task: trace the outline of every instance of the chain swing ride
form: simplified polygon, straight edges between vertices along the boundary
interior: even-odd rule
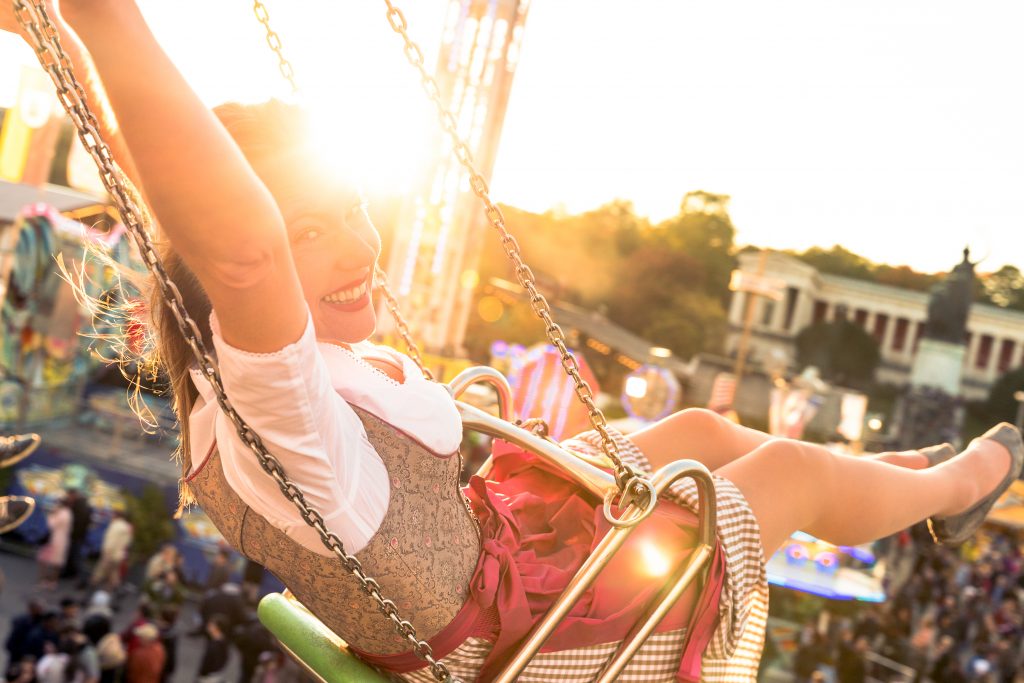
[[[611,527],[543,618],[536,624],[497,678],[500,683],[514,681],[635,529],[651,515],[659,498],[674,483],[685,478],[695,479],[699,496],[698,542],[692,553],[680,562],[594,680],[606,683],[617,678],[690,584],[706,576],[716,544],[715,494],[709,470],[696,460],[680,460],[665,466],[649,477],[624,462],[566,341],[505,223],[501,210],[490,198],[488,184],[475,167],[470,148],[457,132],[455,116],[441,102],[439,85],[425,68],[423,51],[409,36],[404,14],[389,0],[385,0],[389,25],[402,40],[405,57],[419,75],[423,91],[436,107],[442,130],[452,142],[452,154],[468,175],[470,188],[481,202],[488,222],[495,230],[537,317],[543,322],[548,341],[555,347],[600,440],[606,461],[569,451],[511,415],[511,391],[505,377],[488,366],[466,369],[446,386],[456,399],[471,385],[483,382],[497,392],[499,418],[460,401],[455,401],[465,429],[502,439],[534,454],[604,502],[604,516]],[[436,681],[456,681],[446,665],[434,657],[429,644],[419,637],[412,622],[400,616],[396,602],[384,596],[402,588],[402,582],[371,578],[355,555],[348,554],[338,536],[327,529],[322,514],[312,508],[261,439],[230,404],[215,361],[156,252],[146,220],[128,180],[118,168],[60,40],[58,31],[42,0],[13,0],[17,17],[42,66],[54,83],[59,99],[76,128],[82,144],[96,163],[103,183],[190,348],[198,368],[212,386],[221,409],[234,426],[239,437],[335,559],[418,658],[426,663]],[[280,595],[267,596],[260,607],[260,616],[285,647],[319,680],[334,682],[387,680],[338,646],[338,640],[322,622],[338,615],[316,614],[315,593],[297,596],[310,606],[310,612],[295,601]],[[376,276],[383,297],[409,354],[426,377],[433,379],[378,265]],[[284,56],[281,40],[270,26],[268,13],[261,0],[254,0],[254,12],[267,31],[267,44],[277,54],[282,75],[298,93],[293,67]],[[433,505],[457,515],[470,515],[461,496],[440,496]],[[478,474],[487,475],[489,460]],[[613,504],[624,511],[616,518]]]

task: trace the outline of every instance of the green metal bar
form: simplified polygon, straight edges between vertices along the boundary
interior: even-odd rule
[[[280,642],[285,649],[311,674],[324,683],[388,683],[389,679],[358,659],[348,651],[343,641],[320,621],[298,603],[278,593],[266,595],[259,603],[258,614],[261,621]]]

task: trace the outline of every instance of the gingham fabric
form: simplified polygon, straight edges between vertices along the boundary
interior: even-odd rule
[[[726,577],[719,606],[719,624],[702,659],[702,681],[709,683],[744,683],[755,681],[764,642],[768,611],[768,590],[759,527],[747,502],[737,487],[726,479],[714,475],[716,492],[718,536],[725,552]],[[526,683],[584,683],[591,682],[618,646],[618,641],[566,651],[539,653],[517,680]],[[674,681],[682,653],[685,629],[652,635],[617,680],[622,682],[657,683]],[[454,675],[467,682],[474,681],[491,647],[489,642],[471,637],[443,660]],[[609,430],[623,460],[649,473],[652,466],[637,447],[620,432]],[[591,430],[562,443],[571,450],[598,455],[602,452],[599,434]],[[678,503],[694,510],[698,507],[698,493],[692,480],[683,480],[669,490]],[[434,680],[426,668],[400,676],[402,680],[426,683]]]

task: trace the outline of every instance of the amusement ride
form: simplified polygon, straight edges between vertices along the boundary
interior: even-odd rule
[[[474,367],[456,376],[447,386],[456,399],[475,383],[488,385],[496,392],[499,417],[457,400],[464,428],[501,439],[528,450],[603,501],[605,519],[612,528],[598,544],[546,615],[538,622],[496,680],[505,683],[516,680],[555,629],[630,536],[651,515],[659,498],[675,483],[688,477],[696,481],[700,502],[697,546],[670,574],[643,615],[594,679],[603,683],[616,680],[690,584],[705,580],[716,545],[715,494],[709,470],[696,460],[679,460],[647,476],[622,460],[589,385],[581,377],[578,364],[520,252],[516,239],[508,230],[501,209],[491,199],[487,181],[477,168],[469,145],[460,136],[456,119],[442,102],[437,80],[426,70],[423,50],[411,39],[403,12],[389,0],[385,0],[387,21],[400,38],[406,59],[419,75],[423,91],[436,108],[442,130],[451,143],[453,157],[468,175],[469,187],[481,203],[488,223],[494,228],[537,317],[542,321],[547,339],[560,355],[561,364],[601,441],[604,458],[591,458],[569,451],[547,437],[544,422],[518,419],[512,412],[511,390],[505,377],[490,367]],[[261,466],[301,514],[339,564],[356,579],[368,598],[363,609],[378,611],[426,664],[437,681],[456,681],[444,663],[434,658],[428,643],[417,635],[415,616],[403,613],[389,597],[389,582],[369,576],[355,556],[347,553],[339,537],[326,528],[322,515],[312,508],[259,436],[234,409],[222,383],[217,365],[154,248],[148,215],[138,203],[139,196],[116,163],[69,59],[44,0],[14,0],[16,15],[78,133],[78,137],[98,167],[102,181],[192,351],[197,366],[214,388],[218,403]],[[297,660],[322,681],[339,682],[388,680],[347,651],[338,638],[301,604],[285,595],[273,594],[262,599],[259,616]],[[428,379],[433,378],[379,266],[376,279],[385,304],[411,357]],[[298,94],[294,70],[284,55],[282,41],[270,24],[268,11],[261,0],[254,1],[254,12],[266,31],[267,43],[278,57],[281,74]],[[439,498],[436,505],[464,509],[460,497]],[[489,461],[478,474],[487,475]]]

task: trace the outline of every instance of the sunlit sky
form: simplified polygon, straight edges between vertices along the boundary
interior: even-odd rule
[[[991,271],[1006,263],[1024,264],[1024,4],[1015,2],[785,0],[780,2],[663,0],[533,0],[492,186],[495,199],[531,210],[586,211],[618,197],[634,201],[638,212],[656,221],[676,214],[683,193],[696,188],[729,195],[739,242],[790,249],[839,243],[872,259],[943,271],[957,261],[965,242]],[[408,183],[410,165],[434,120],[385,18],[383,2],[267,1],[271,15],[310,99],[323,105],[331,120],[351,131],[353,154],[377,182]],[[141,5],[162,43],[206,102],[256,101],[287,93],[248,0],[142,0]],[[436,54],[446,1],[408,0],[405,14],[428,55]],[[15,68],[0,69],[0,104],[11,103]],[[0,42],[0,63],[8,64],[17,39],[5,34]]]

